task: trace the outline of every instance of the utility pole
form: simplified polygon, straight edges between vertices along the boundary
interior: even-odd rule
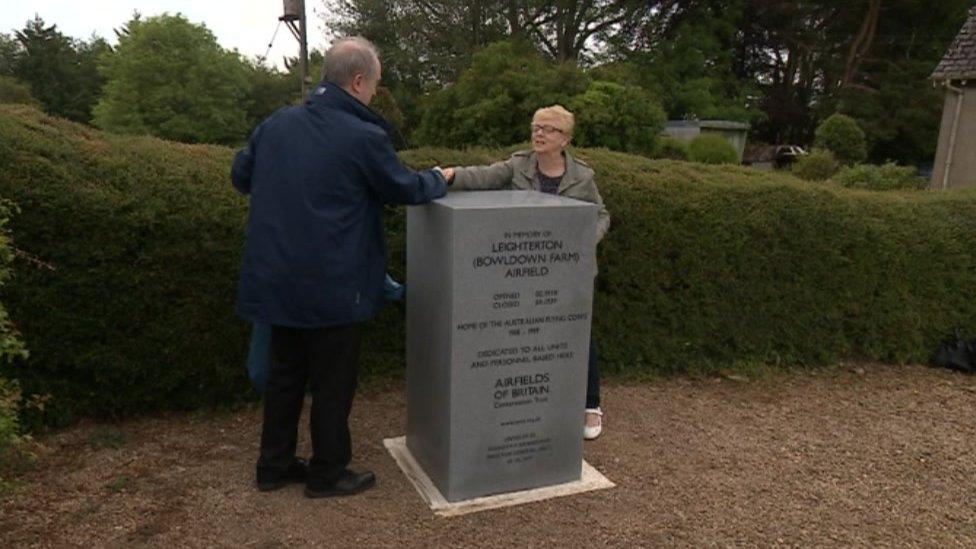
[[[305,4],[304,0],[283,0],[284,14],[278,19],[285,23],[299,43],[300,47],[299,59],[301,71],[301,97],[303,101],[307,95],[309,82],[308,76],[307,25],[305,11]]]

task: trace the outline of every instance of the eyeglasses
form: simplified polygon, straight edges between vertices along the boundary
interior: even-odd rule
[[[562,129],[549,125],[530,124],[530,133],[533,134],[540,132],[547,135],[555,132],[564,133]]]

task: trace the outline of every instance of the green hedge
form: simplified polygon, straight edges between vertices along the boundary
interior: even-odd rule
[[[689,144],[689,159],[695,162],[709,164],[739,164],[737,152],[734,148],[725,138],[718,134],[706,133],[695,137]]]
[[[854,189],[862,189],[876,191],[905,190],[921,190],[928,187],[928,180],[918,176],[915,168],[911,166],[899,166],[891,161],[882,165],[858,164],[841,169],[833,178],[841,186]]]
[[[59,423],[70,418],[70,412],[107,416],[164,409],[186,409],[235,400],[247,394],[246,380],[241,373],[247,327],[233,316],[232,301],[247,203],[234,195],[227,182],[231,150],[223,147],[182,145],[151,138],[113,136],[23,107],[4,106],[0,108],[0,195],[15,199],[23,211],[11,224],[17,245],[37,260],[20,263],[8,289],[7,303],[31,350],[31,358],[10,368],[26,392],[53,394],[45,421]]]
[[[662,137],[658,139],[652,158],[660,159],[683,160],[689,160],[689,147],[687,142],[671,137]]]
[[[814,148],[810,153],[797,158],[791,167],[792,174],[802,179],[810,181],[824,181],[830,179],[840,169],[840,165],[831,151],[824,149]]]
[[[578,150],[593,167],[614,222],[600,250],[601,274],[597,281],[595,328],[605,371],[631,375],[716,370],[742,361],[817,365],[850,356],[896,362],[925,360],[939,341],[957,327],[970,334],[976,326],[976,194],[969,192],[872,192],[806,184],[788,175],[764,173],[741,167],[652,160],[601,150]],[[88,415],[115,415],[234,402],[250,395],[242,365],[248,329],[232,312],[247,205],[227,183],[232,150],[220,147],[179,145],[149,138],[114,137],[21,107],[0,106],[0,194],[17,200],[24,212],[11,223],[17,245],[54,269],[21,262],[5,298],[31,350],[30,360],[0,371],[19,380],[26,391],[52,393],[48,408]],[[367,376],[402,376],[404,331],[401,308],[388,309],[368,332],[363,367]],[[485,163],[505,156],[506,151],[425,149],[405,152],[404,161],[414,166]],[[390,208],[391,271],[403,277],[403,210]]]

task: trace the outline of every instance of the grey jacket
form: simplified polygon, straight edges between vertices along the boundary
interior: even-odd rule
[[[520,151],[511,155],[507,160],[494,163],[488,166],[456,167],[453,184],[448,190],[496,190],[501,189],[524,190],[539,190],[539,184],[536,178],[537,158],[533,151]],[[610,217],[594,181],[594,171],[585,163],[565,152],[566,169],[557,191],[558,195],[596,204],[600,207],[597,225],[597,241],[601,241],[610,226]]]

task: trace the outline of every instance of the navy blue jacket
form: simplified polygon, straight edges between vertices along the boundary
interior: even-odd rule
[[[261,123],[254,131],[247,146],[236,154],[231,172],[233,187],[250,196],[250,208],[236,307],[238,314],[253,322],[307,328],[359,322],[371,319],[382,306],[386,256],[382,204],[423,204],[446,194],[446,182],[437,171],[415,172],[403,166],[397,158],[382,118],[338,86],[325,82],[312,92],[304,106],[283,108]]]

